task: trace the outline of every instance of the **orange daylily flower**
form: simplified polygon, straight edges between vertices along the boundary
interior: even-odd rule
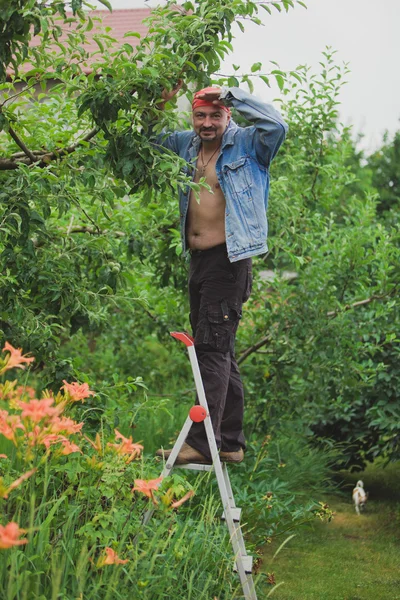
[[[128,560],[130,559],[121,559],[119,558],[117,553],[111,548],[106,546],[105,550],[107,554],[107,557],[104,564],[125,564],[130,561]]]
[[[132,489],[132,492],[137,491],[142,493],[152,500],[155,505],[158,503],[154,496],[154,491],[156,491],[164,478],[160,477],[159,478],[150,480],[145,480],[137,479],[134,481],[135,485]]]
[[[64,408],[59,406],[55,407],[51,407],[55,400],[52,398],[43,398],[40,400],[35,399],[31,400],[27,403],[20,401],[16,404],[22,409],[21,417],[31,419],[35,424],[46,417],[57,417]]]
[[[49,450],[50,446],[68,439],[66,437],[61,435],[55,434],[46,434],[42,436],[41,437],[40,433],[44,433],[39,431],[39,435],[37,439],[38,443],[42,444]]]
[[[66,455],[68,455],[72,453],[78,452],[82,453],[82,451],[79,447],[79,446],[67,439],[62,440],[63,447],[61,451],[61,454]]]
[[[6,454],[0,454],[0,458],[8,458]]]
[[[80,433],[83,426],[85,422],[77,423],[69,418],[64,416],[60,417],[56,416],[51,422],[50,428],[53,433],[57,433],[64,432],[68,434]]]
[[[52,444],[53,445],[60,443],[63,445],[61,452],[62,455],[67,455],[76,452],[83,453],[79,446],[69,440],[69,439],[62,435],[54,434],[45,434],[44,436],[40,436],[40,432],[38,438],[37,442],[43,444],[48,450]]]
[[[23,386],[21,385],[17,387],[16,392],[17,394],[22,395],[20,396],[26,395],[31,399],[33,399],[34,398],[36,393],[34,388],[30,386]]]
[[[18,428],[23,430],[24,428],[18,415],[11,415],[5,410],[0,410],[0,433],[15,444],[16,444],[16,431]]]
[[[14,522],[10,522],[5,526],[0,525],[0,549],[6,549],[10,548],[14,546],[21,545],[28,543],[28,539],[18,539],[20,535],[26,533],[26,530],[19,528],[18,524]]]
[[[11,491],[16,488],[23,482],[33,475],[36,471],[37,469],[35,468],[23,474],[8,486],[8,488],[0,490],[0,497],[2,497],[6,499]]]
[[[72,401],[77,401],[81,400],[83,402],[85,398],[87,398],[90,396],[94,396],[95,392],[90,390],[87,383],[80,384],[77,382],[68,383],[66,380],[63,380],[64,386],[61,388],[68,394]]]
[[[120,559],[118,555],[112,548],[108,547],[105,548],[106,555],[104,558],[104,556],[99,559],[97,563],[97,566],[101,567],[105,565],[120,564],[125,564],[130,561],[128,560],[130,559]]]
[[[181,499],[177,501],[172,503],[170,506],[174,509],[179,508],[181,505],[195,495],[193,490],[191,490],[185,494]]]
[[[14,368],[18,368],[25,369],[23,362],[28,364],[34,361],[34,357],[27,357],[22,355],[22,349],[17,349],[7,342],[6,341],[3,348],[3,352],[9,352],[9,356],[7,362],[4,366],[0,371],[2,373],[10,369]]]
[[[119,444],[108,443],[107,446],[115,449],[118,454],[130,455],[130,460],[132,460],[139,457],[144,446],[138,443],[133,443],[131,435],[129,438],[124,437],[116,428],[115,431],[116,440],[120,439],[123,441]]]
[[[38,425],[35,425],[32,430],[27,432],[26,437],[29,447],[33,447],[37,445],[38,444],[43,443],[43,440],[47,437],[48,433],[47,434],[48,430],[47,428],[43,428]]]

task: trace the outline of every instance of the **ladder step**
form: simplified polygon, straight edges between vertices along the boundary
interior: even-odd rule
[[[233,519],[234,522],[236,523],[240,523],[241,512],[241,508],[235,507],[231,507],[231,512]],[[224,511],[221,516],[221,520],[226,520],[225,513]]]
[[[174,464],[173,467],[175,469],[179,468],[184,469],[188,469],[198,471],[211,471],[214,469],[213,465],[202,464],[196,463],[187,463],[185,464]],[[167,463],[166,468],[172,468]]]
[[[252,572],[253,561],[253,557],[249,555],[242,555],[236,560],[241,560],[246,574],[251,574]],[[234,569],[233,567],[234,572],[238,572],[237,566],[235,561]]]

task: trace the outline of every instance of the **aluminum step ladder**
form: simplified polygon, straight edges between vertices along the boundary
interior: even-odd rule
[[[194,377],[199,404],[190,409],[189,414],[168,458],[160,477],[165,478],[172,472],[173,468],[180,468],[201,471],[210,471],[214,469],[223,507],[223,513],[222,518],[226,521],[235,558],[236,570],[239,575],[245,600],[257,600],[255,588],[252,576],[252,557],[247,554],[240,524],[240,517],[241,509],[236,507],[231,486],[227,468],[225,463],[221,463],[209,412],[193,339],[188,333],[171,332],[171,336],[183,342],[187,348]],[[194,422],[204,422],[205,429],[211,455],[212,463],[210,465],[191,463],[180,465],[175,464],[176,459],[193,423]],[[150,509],[144,515],[143,524],[147,525],[155,509]]]

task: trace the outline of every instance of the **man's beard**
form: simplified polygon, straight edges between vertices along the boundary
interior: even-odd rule
[[[215,140],[217,136],[217,131],[214,129],[201,129],[199,133],[201,138],[202,136],[202,134],[206,134],[204,139],[210,139]]]

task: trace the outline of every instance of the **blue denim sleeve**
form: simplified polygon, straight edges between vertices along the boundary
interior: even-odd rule
[[[237,87],[231,88],[224,88],[220,96],[221,100],[226,100],[227,105],[232,105],[241,114],[247,119],[255,125],[251,128],[253,131],[253,146],[259,162],[268,166],[277,153],[286,136],[288,130],[288,126],[278,111],[270,104],[264,103],[252,95]]]

